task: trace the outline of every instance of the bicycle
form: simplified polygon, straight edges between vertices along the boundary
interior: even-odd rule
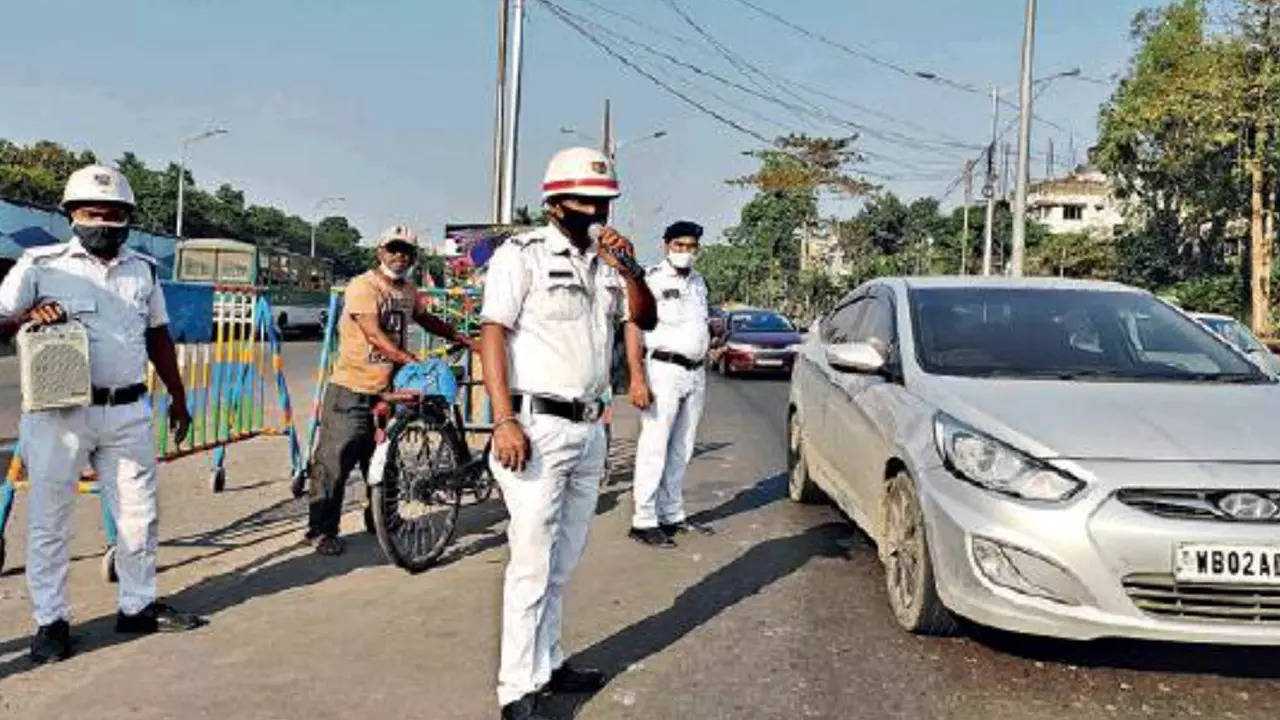
[[[388,561],[415,574],[427,569],[439,559],[454,535],[464,493],[470,492],[478,503],[488,500],[495,484],[488,468],[489,443],[475,457],[465,441],[462,408],[456,403],[457,381],[446,363],[436,359],[420,365],[434,379],[435,387],[424,392],[398,390],[387,394],[375,409],[378,442],[369,467],[370,511],[368,520]]]

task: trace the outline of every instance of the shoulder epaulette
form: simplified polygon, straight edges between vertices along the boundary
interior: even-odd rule
[[[70,244],[65,242],[54,244],[34,247],[26,250],[26,254],[30,257],[33,263],[58,257],[65,253],[69,249]]]

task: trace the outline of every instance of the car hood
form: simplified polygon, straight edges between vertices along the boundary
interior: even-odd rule
[[[735,331],[728,338],[729,342],[733,342],[763,346],[782,346],[798,344],[802,341],[798,332],[785,331],[777,332],[749,332]]]
[[[950,378],[929,375],[922,388],[925,398],[954,417],[1040,458],[1223,462],[1280,462],[1280,443],[1275,426],[1280,419],[1280,385],[1225,385],[1181,383],[1129,383]]]

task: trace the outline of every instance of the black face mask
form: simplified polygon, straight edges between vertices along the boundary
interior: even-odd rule
[[[608,219],[607,213],[598,214],[578,212],[562,205],[562,215],[558,221],[564,231],[573,238],[578,239],[586,238],[588,229],[593,223],[606,224]]]
[[[73,231],[85,249],[92,253],[110,255],[116,253],[128,238],[129,230],[127,225],[118,226],[108,225],[95,225],[73,224]]]

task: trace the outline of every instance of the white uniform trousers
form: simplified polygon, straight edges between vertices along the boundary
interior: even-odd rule
[[[120,611],[136,615],[156,598],[155,561],[158,538],[156,464],[149,403],[144,399],[127,405],[77,408],[25,413],[20,422],[21,454],[30,478],[26,575],[38,625],[71,618],[67,592],[72,510],[81,469],[90,461],[98,475],[100,491],[117,525],[116,565]]]
[[[523,472],[510,472],[491,457],[491,469],[501,488],[510,518],[507,530],[510,558],[505,574],[500,665],[497,692],[500,705],[508,704],[542,688],[565,660],[560,640],[564,589],[585,548],[590,521],[594,517],[600,485],[604,472],[606,448],[604,427],[600,422],[576,423],[549,415],[531,415],[525,410],[523,423],[531,442],[531,456]]]
[[[692,370],[667,362],[647,359],[647,374],[653,402],[641,415],[641,428],[637,444],[633,485],[634,509],[631,527],[643,529],[682,522],[686,519],[683,502],[683,478],[694,449],[698,427],[705,404],[706,374],[703,368]]]

